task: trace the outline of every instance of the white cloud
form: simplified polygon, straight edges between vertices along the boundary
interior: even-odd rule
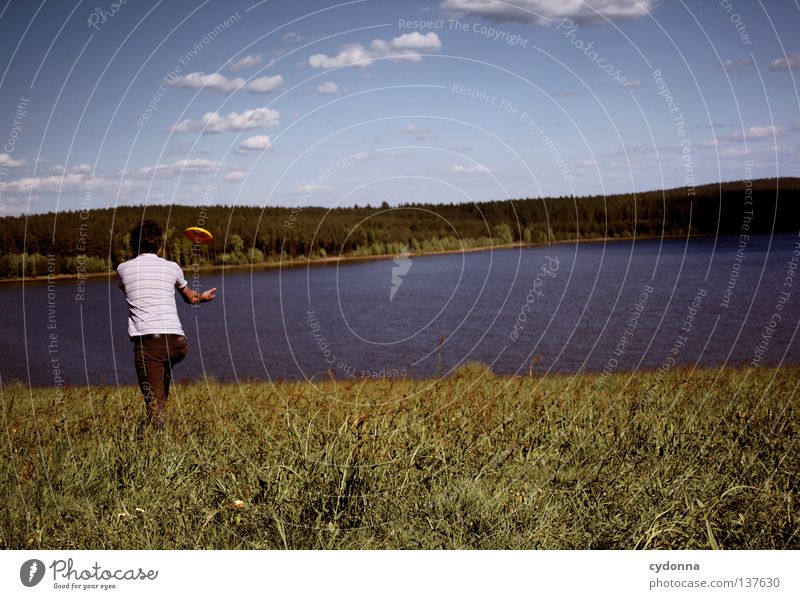
[[[800,52],[793,52],[788,55],[783,57],[777,58],[771,61],[769,66],[770,70],[775,71],[794,70],[800,68]]]
[[[789,144],[791,145],[774,145],[768,149],[770,152],[789,153],[793,154],[797,152],[798,146]]]
[[[251,93],[270,93],[283,85],[284,81],[282,75],[267,76],[255,79],[249,82],[242,78],[231,79],[219,73],[212,73],[207,75],[201,72],[196,72],[173,78],[168,81],[169,85],[181,88],[198,89],[207,89],[229,93],[242,89],[246,89]]]
[[[299,34],[295,32],[288,32],[281,38],[285,42],[302,42],[305,38]]]
[[[392,157],[398,157],[402,158],[415,156],[415,152],[413,150],[404,148],[389,150],[385,153]]]
[[[264,59],[262,55],[256,54],[248,54],[242,58],[229,64],[228,69],[232,71],[238,71],[247,68],[260,65],[262,64]]]
[[[390,42],[379,39],[372,40],[368,49],[360,44],[349,44],[341,47],[337,55],[329,56],[321,53],[310,56],[307,63],[312,67],[329,69],[353,65],[363,67],[369,66],[377,58],[388,58],[394,60],[402,60],[417,61],[421,60],[420,51],[432,51],[441,49],[442,45],[437,34],[433,31],[423,35],[418,32],[412,32],[395,38]]]
[[[13,168],[25,166],[28,162],[24,159],[16,160],[12,159],[11,155],[7,153],[0,153],[0,165]]]
[[[723,69],[728,70],[732,70],[741,67],[754,66],[753,58],[749,57],[734,59],[730,58],[722,60],[722,65]]]
[[[769,160],[774,160],[775,154],[778,153],[781,155],[792,154],[796,154],[798,149],[798,145],[794,144],[779,145],[775,144],[767,144],[769,145],[753,146],[746,150],[742,147],[732,147],[727,149],[723,154],[732,157],[749,157],[754,158],[761,156]],[[791,159],[787,155],[786,159]]]
[[[265,93],[269,93],[279,88],[284,84],[284,78],[280,75],[276,75],[274,76],[267,76],[256,79],[247,84],[247,90],[251,93],[257,94]]]
[[[338,85],[334,82],[327,82],[320,85],[316,88],[319,93],[326,94],[336,94],[338,91]]]
[[[242,141],[237,149],[241,152],[262,151],[268,149],[272,143],[268,135],[255,135],[247,138]]]
[[[724,151],[724,155],[735,157],[739,157],[746,156],[749,154],[747,150],[740,148],[735,147],[731,147]]]
[[[69,167],[68,172],[72,173],[83,174],[87,174],[92,172],[92,167],[85,163],[80,164]]]
[[[438,135],[435,134],[432,130],[428,128],[422,129],[413,124],[409,124],[402,129],[401,132],[407,134],[412,135],[418,140],[438,139]]]
[[[246,175],[245,171],[241,169],[234,169],[225,174],[223,178],[227,181],[231,182],[235,182],[240,181],[244,179]]]
[[[372,64],[373,54],[359,44],[353,44],[341,48],[338,54],[333,58],[321,53],[310,56],[308,60],[310,66],[314,68],[323,68],[328,69],[352,65],[364,67]]]
[[[145,189],[144,182],[136,181],[123,181],[121,188],[119,181],[101,176],[90,177],[82,173],[69,173],[62,175],[54,175],[42,177],[29,177],[8,181],[5,187],[5,192],[10,195],[17,194],[42,193],[70,193],[91,191],[95,192],[116,193],[118,189],[123,193]]]
[[[395,49],[402,50],[409,49],[427,51],[439,50],[443,46],[436,33],[430,32],[424,35],[418,32],[413,32],[393,38],[391,46]]]
[[[491,171],[486,167],[480,164],[475,164],[467,166],[459,165],[455,165],[451,167],[450,172],[454,174],[489,174]]]
[[[206,134],[230,131],[243,131],[256,128],[273,127],[280,125],[280,115],[278,111],[266,108],[248,109],[242,113],[232,112],[223,117],[217,112],[208,112],[199,120],[186,119],[170,128],[171,132],[183,132],[199,130]]]
[[[733,141],[741,141],[746,138],[749,141],[769,139],[783,135],[784,132],[781,126],[753,126],[744,130],[744,135],[739,131],[728,136],[726,139]]]
[[[201,72],[193,72],[185,75],[176,77],[168,80],[169,85],[182,88],[201,89],[208,89],[230,93],[239,89],[246,84],[246,79],[240,78],[230,79],[219,73],[212,73],[207,75]]]
[[[333,189],[331,187],[326,185],[310,184],[306,184],[294,189],[295,193],[308,195],[309,194],[316,193],[324,191],[330,191]]]
[[[635,19],[649,14],[656,5],[656,0],[512,0],[504,2],[492,0],[443,0],[440,5],[443,10],[455,14],[487,18],[496,21],[510,21],[534,24],[544,26],[552,24],[554,20],[568,19],[579,25],[589,25],[605,23],[606,19],[613,21]]]
[[[221,167],[221,163],[214,160],[195,158],[193,159],[182,159],[169,164],[161,164],[144,167],[137,170],[134,175],[141,177],[150,177],[154,175],[173,176],[182,173],[213,173]]]
[[[42,204],[43,198],[34,194],[29,196],[14,198],[6,196],[0,204],[0,216],[21,215],[30,212],[31,206]]]

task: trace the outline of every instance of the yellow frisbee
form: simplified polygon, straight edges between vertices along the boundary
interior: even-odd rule
[[[194,226],[185,229],[184,234],[189,240],[196,244],[210,244],[213,240],[213,235],[208,230]]]

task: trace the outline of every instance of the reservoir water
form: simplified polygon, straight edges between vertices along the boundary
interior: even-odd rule
[[[193,308],[178,300],[179,314],[191,346],[188,358],[176,368],[175,379],[282,380],[408,376],[437,377],[473,360],[489,364],[497,374],[607,372],[662,368],[800,364],[800,349],[795,338],[800,320],[800,278],[794,278],[800,254],[800,238],[796,235],[625,241],[463,253],[332,264],[301,268],[198,273],[201,288],[219,287],[216,301]],[[70,385],[135,383],[131,344],[126,335],[127,307],[115,279],[40,281],[0,285],[0,382],[5,385],[15,380],[35,386],[51,386],[62,380]]]

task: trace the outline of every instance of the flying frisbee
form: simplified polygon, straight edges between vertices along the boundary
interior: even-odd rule
[[[194,226],[185,229],[184,234],[189,240],[196,244],[210,244],[213,240],[213,235],[208,230]]]

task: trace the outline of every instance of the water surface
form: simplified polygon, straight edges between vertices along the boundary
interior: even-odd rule
[[[395,376],[432,377],[470,361],[484,361],[498,374],[631,370],[662,367],[800,363],[800,352],[794,339],[800,319],[800,284],[792,278],[800,254],[797,235],[740,238],[704,238],[611,242],[413,257],[408,262],[385,260],[288,269],[199,274],[202,288],[219,287],[216,301],[193,308],[178,300],[179,314],[190,342],[189,357],[175,370],[177,379],[258,380]],[[127,307],[114,278],[86,280],[82,296],[77,281],[33,282],[1,285],[0,375],[4,384],[14,380],[37,386],[53,385],[60,378],[71,385],[135,383],[131,344],[126,335]]]

